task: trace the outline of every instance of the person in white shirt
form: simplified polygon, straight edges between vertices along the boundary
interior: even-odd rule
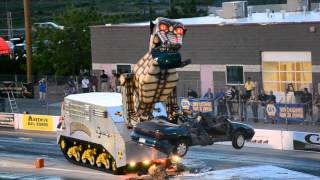
[[[82,89],[83,94],[84,93],[88,93],[89,91],[89,84],[90,84],[89,80],[85,75],[84,78],[82,80],[82,87],[81,85]]]

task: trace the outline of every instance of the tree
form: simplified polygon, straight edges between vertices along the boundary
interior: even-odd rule
[[[67,75],[78,74],[81,69],[91,69],[91,58],[90,35],[89,26],[103,23],[103,15],[93,8],[75,8],[71,7],[54,17],[54,21],[64,26],[64,30],[56,29],[39,29],[36,36],[35,43],[36,50],[34,54],[34,65],[35,71],[39,74],[46,74]]]

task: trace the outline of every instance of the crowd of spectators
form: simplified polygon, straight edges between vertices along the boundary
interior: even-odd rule
[[[240,120],[243,121],[248,120],[247,109],[250,108],[252,113],[252,118],[253,122],[259,122],[259,118],[261,116],[264,122],[268,122],[267,113],[267,104],[276,104],[277,100],[272,90],[267,93],[262,89],[260,93],[256,87],[256,83],[253,82],[250,77],[249,77],[243,86],[238,87],[226,85],[224,89],[220,89],[215,93],[213,93],[210,87],[202,97],[212,99],[213,102],[216,103],[217,110],[216,114],[219,116],[225,116],[234,117],[234,115],[238,115]],[[306,116],[312,117],[313,102],[319,113],[320,111],[320,97],[318,93],[313,100],[312,94],[305,88],[300,97],[300,103],[304,105],[304,118],[308,117]],[[293,86],[288,85],[287,91],[293,90]],[[317,121],[320,122],[320,117],[318,114]],[[259,112],[263,114],[259,116]],[[258,109],[261,108],[261,111]]]
[[[79,93],[98,92],[120,92],[120,89],[119,74],[113,73],[111,78],[106,74],[104,70],[103,71],[102,69],[101,74],[98,78],[95,73],[89,74],[91,73],[85,72],[81,75],[81,79],[77,81],[77,79],[72,76],[70,76],[66,83],[64,94],[66,95]],[[79,90],[78,87],[82,87]]]

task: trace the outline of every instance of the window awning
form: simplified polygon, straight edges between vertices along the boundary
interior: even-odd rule
[[[0,38],[0,55],[9,55],[10,53],[10,48],[6,41],[1,37]]]

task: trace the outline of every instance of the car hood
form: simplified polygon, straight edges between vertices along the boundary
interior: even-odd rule
[[[254,130],[255,129],[251,126],[247,124],[236,122],[229,120],[229,121],[234,128],[240,128],[241,126],[241,128]]]
[[[175,129],[179,129],[182,127],[172,123],[170,123],[166,121],[162,120],[151,120],[153,121],[142,122],[136,125],[135,129],[142,129],[155,132],[158,131],[165,133],[166,131]]]

